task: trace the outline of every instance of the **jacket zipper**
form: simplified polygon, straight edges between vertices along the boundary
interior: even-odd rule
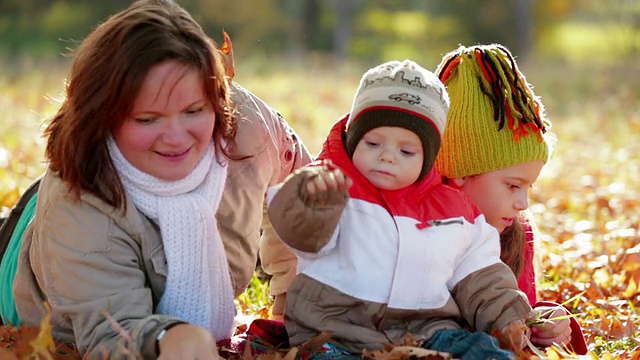
[[[429,220],[428,222],[430,226],[436,226],[445,225],[458,224],[462,225],[463,223],[464,222],[460,219],[449,219],[447,220]]]

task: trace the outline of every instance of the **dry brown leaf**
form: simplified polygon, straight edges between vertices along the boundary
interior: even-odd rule
[[[222,56],[225,69],[227,75],[231,80],[234,78],[235,74],[234,56],[233,52],[232,43],[229,36],[227,32],[222,30],[224,41],[220,48],[220,52]]]
[[[327,343],[333,334],[332,332],[324,331],[319,334],[308,341],[303,345],[298,348],[298,353],[302,356],[312,353],[318,349],[318,348]]]
[[[425,349],[420,347],[410,346],[397,346],[392,349],[391,354],[396,353],[401,353],[413,359],[414,357],[418,359],[434,359],[432,360],[441,359],[453,359],[452,354]]]
[[[624,297],[629,299],[640,293],[640,290],[638,282],[636,279],[640,279],[640,270],[638,270],[636,274],[633,276],[629,276],[629,281],[626,288],[621,294]]]

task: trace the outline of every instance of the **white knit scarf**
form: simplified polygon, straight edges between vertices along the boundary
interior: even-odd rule
[[[218,229],[215,215],[221,198],[226,179],[227,167],[219,164],[214,155],[215,151],[212,143],[191,173],[183,179],[175,181],[165,181],[138,170],[125,159],[112,138],[107,142],[110,155],[127,195],[131,197],[135,205],[140,211],[159,224],[160,230],[168,265],[168,272],[165,291],[160,300],[157,311],[209,329],[217,340],[229,338],[233,333],[233,324],[236,311],[228,264],[223,244]]]

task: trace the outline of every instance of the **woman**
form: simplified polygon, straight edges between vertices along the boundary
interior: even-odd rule
[[[144,358],[217,359],[216,341],[230,336],[233,331],[234,297],[245,290],[255,267],[266,188],[283,180],[292,170],[311,161],[307,151],[281,117],[258,98],[229,80],[216,45],[186,11],[168,0],[143,0],[116,14],[95,29],[80,45],[68,79],[65,100],[46,130],[49,167],[40,186],[35,216],[24,234],[14,286],[18,314],[25,325],[36,326],[47,312],[43,302],[50,304],[54,337],[75,342],[82,356],[114,358],[139,351]]]

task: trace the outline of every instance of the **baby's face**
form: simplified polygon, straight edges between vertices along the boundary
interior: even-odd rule
[[[376,187],[386,190],[396,190],[413,184],[420,175],[424,159],[422,143],[418,136],[412,131],[399,127],[390,127],[386,126],[372,129],[364,135],[357,145],[353,155],[353,161],[355,168]]]

